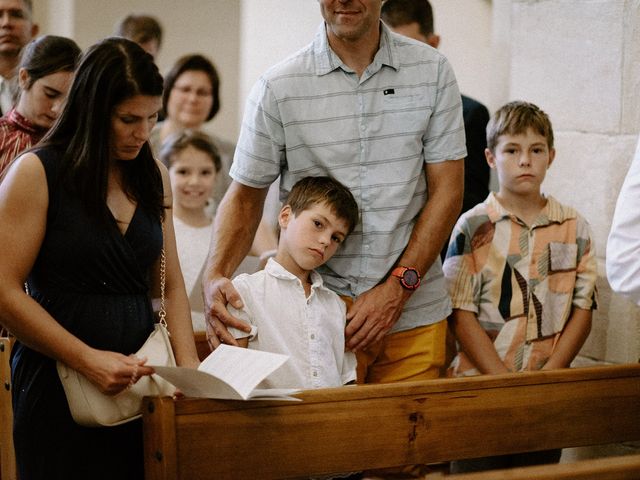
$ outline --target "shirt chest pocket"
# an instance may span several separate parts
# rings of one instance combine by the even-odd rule
[[[421,94],[408,94],[401,91],[390,89],[395,92],[386,94],[383,99],[383,108],[386,119],[394,119],[393,123],[403,130],[408,131],[424,131],[431,116],[432,112],[432,106],[428,104],[426,97]],[[388,127],[388,121],[385,125]]]
[[[407,94],[397,93],[392,89],[388,90],[385,90],[385,92],[394,92],[390,93],[384,95],[383,102],[385,108],[390,109],[394,109],[412,107],[419,107],[422,102],[422,95],[412,94]]]
[[[577,243],[550,242],[548,246],[549,248],[549,274],[564,272],[571,272],[576,270],[577,264]]]

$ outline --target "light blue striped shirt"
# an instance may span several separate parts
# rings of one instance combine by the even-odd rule
[[[331,260],[319,270],[327,285],[339,294],[355,297],[374,287],[387,276],[407,245],[416,220],[427,199],[425,164],[459,159],[466,156],[461,100],[454,74],[446,58],[430,46],[394,34],[382,23],[379,51],[360,78],[330,49],[323,22],[311,44],[267,71],[254,86],[247,102],[242,128],[231,171],[231,177],[243,184],[258,188],[268,187],[281,174],[280,195],[283,200],[294,183],[305,176],[330,175],[350,188],[360,208],[361,221]],[[450,304],[439,258],[424,277],[420,288],[412,294],[392,331],[400,331],[440,321],[451,312]]]

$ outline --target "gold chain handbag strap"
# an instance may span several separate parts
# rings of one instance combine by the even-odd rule
[[[160,262],[160,306],[158,314],[159,319],[159,323],[166,328],[168,328],[166,319],[165,298],[166,270],[166,257],[164,245],[164,221],[161,220],[162,231],[163,241],[163,246],[161,251]]]
[[[158,314],[159,318],[159,323],[167,329],[166,313],[165,304],[165,294],[166,272],[166,259],[165,250],[163,247],[161,251],[160,266],[160,291],[161,295],[160,302],[160,306]]]

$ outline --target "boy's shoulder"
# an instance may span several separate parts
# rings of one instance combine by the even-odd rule
[[[488,223],[495,223],[496,219],[501,215],[493,208],[490,195],[485,201],[476,205],[462,214],[460,216],[456,224],[456,230],[463,232],[468,235],[471,234]]]
[[[548,203],[547,209],[548,215],[550,221],[563,222],[575,218],[586,222],[586,219],[573,207],[567,204],[564,204],[560,202],[552,196],[546,196]]]
[[[235,277],[232,281],[235,286],[242,286],[251,288],[260,286],[270,282],[277,283],[283,282],[288,283],[293,281],[297,281],[297,277],[280,264],[275,259],[270,258],[263,269],[252,273],[243,273]],[[313,269],[310,273],[312,284],[316,287],[328,292],[328,294],[338,295],[325,286],[321,275]]]
[[[491,193],[484,202],[480,203],[461,215],[458,221],[458,226],[473,230],[488,221],[495,223],[501,219],[510,217],[513,214],[497,200],[494,193]],[[574,207],[560,202],[551,195],[544,195],[548,203],[544,210],[546,217],[550,223],[562,223],[568,220],[577,219],[579,223],[587,223],[586,219]]]

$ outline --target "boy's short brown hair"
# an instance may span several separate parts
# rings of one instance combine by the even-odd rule
[[[328,176],[320,176],[316,177],[305,177],[294,184],[284,204],[289,205],[294,216],[316,204],[326,204],[336,216],[348,223],[348,230],[347,234],[351,233],[357,224],[359,219],[358,206],[355,199],[350,190],[338,181]]]
[[[148,42],[152,40],[156,40],[159,48],[162,42],[162,28],[158,20],[153,16],[142,14],[130,14],[120,20],[115,29],[115,35],[126,38],[140,44]]]
[[[506,104],[496,111],[490,120],[486,128],[487,146],[494,154],[500,136],[505,134],[516,135],[525,133],[529,127],[546,139],[549,149],[554,148],[554,136],[551,122],[547,114],[537,106],[531,103],[522,101],[515,101]]]

